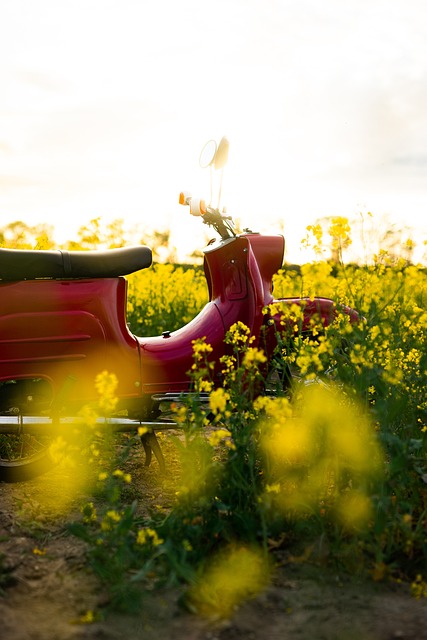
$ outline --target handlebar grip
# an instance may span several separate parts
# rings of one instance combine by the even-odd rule
[[[207,208],[206,203],[204,199],[197,198],[193,198],[189,192],[184,191],[179,193],[179,204],[184,205],[190,206],[190,214],[194,216],[204,216],[207,212]]]
[[[191,193],[187,191],[181,191],[179,195],[179,204],[182,205],[189,205],[189,204],[191,200]]]
[[[189,201],[190,209],[190,214],[194,216],[202,216],[206,214],[207,210],[205,200],[198,198],[191,198],[190,203]]]

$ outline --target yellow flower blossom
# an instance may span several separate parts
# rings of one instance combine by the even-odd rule
[[[234,450],[236,447],[232,440],[232,436],[231,432],[227,429],[217,429],[211,433],[208,437],[208,441],[211,446],[214,447],[218,446],[220,444],[224,444],[228,448]]]
[[[415,579],[411,584],[411,594],[414,598],[418,600],[422,598],[427,598],[427,582],[423,580],[422,574],[418,574]]]
[[[227,549],[212,559],[189,592],[189,598],[199,614],[208,617],[213,616],[227,618],[232,612],[236,606],[258,593],[267,586],[270,578],[270,568],[263,554],[256,549],[242,546],[234,546]]]
[[[92,624],[98,620],[98,617],[96,613],[91,610],[89,610],[81,616],[76,621],[76,623],[81,624]]]
[[[256,349],[258,348],[249,347],[245,353],[243,357],[243,361],[242,363],[243,367],[247,368],[251,368],[256,367],[268,361],[265,355],[262,350]]]
[[[246,346],[252,343],[255,338],[250,336],[250,330],[243,322],[239,321],[232,325],[227,333],[225,341],[230,344],[237,350],[241,349]]]
[[[155,530],[151,528],[144,528],[138,530],[136,540],[137,545],[143,545],[150,544],[155,547],[163,544],[164,540],[160,538]]]
[[[116,407],[118,400],[115,394],[118,386],[118,379],[115,374],[104,371],[95,378],[95,387],[100,396],[99,405],[102,412],[108,414],[112,413]]]
[[[202,339],[192,340],[193,354],[196,360],[202,359],[206,357],[212,353],[213,349],[211,345],[205,342],[206,338]]]
[[[132,478],[131,479],[131,474],[123,472],[121,469],[117,469],[113,471],[112,476],[119,479],[123,480],[124,482],[128,484],[131,482]]]
[[[210,393],[209,400],[209,404],[211,411],[215,414],[222,413],[226,410],[227,403],[230,399],[229,393],[220,387]]]
[[[83,516],[83,522],[87,524],[92,523],[97,521],[97,514],[96,509],[93,502],[89,502],[82,506],[80,510]]]
[[[280,493],[281,489],[281,487],[280,483],[275,483],[273,484],[267,484],[266,487],[266,492],[269,493],[273,493],[277,494]]]

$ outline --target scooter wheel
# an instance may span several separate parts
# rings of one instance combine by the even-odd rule
[[[22,435],[0,435],[0,482],[6,482],[11,483],[28,481],[50,470],[56,463],[51,451],[51,446],[52,438],[45,437],[41,438],[36,438],[27,434]]]

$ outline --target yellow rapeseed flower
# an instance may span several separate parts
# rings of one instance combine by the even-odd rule
[[[262,350],[253,347],[249,347],[245,353],[243,359],[242,366],[248,369],[256,367],[264,363],[268,360]]]
[[[233,545],[213,558],[189,592],[190,601],[198,613],[206,617],[215,617],[226,618],[230,616],[237,605],[256,595],[267,586],[270,578],[270,568],[264,555],[257,549],[244,546]]]
[[[418,574],[415,579],[411,584],[411,594],[414,598],[418,600],[422,598],[427,598],[427,582],[423,580],[422,574]]]
[[[197,339],[192,341],[193,354],[196,360],[199,360],[204,358],[212,353],[213,349],[210,344],[206,343],[205,338],[201,339]]]
[[[108,414],[112,413],[116,407],[118,400],[115,394],[118,386],[118,380],[115,374],[104,371],[95,378],[95,387],[100,396],[99,402],[100,410]]]
[[[150,544],[155,547],[163,544],[164,540],[160,538],[155,530],[151,528],[144,528],[138,530],[137,534],[136,543],[139,545],[143,545]]]
[[[89,524],[97,521],[97,512],[93,502],[89,502],[82,506],[80,510],[82,514],[84,523]]]
[[[222,443],[228,448],[234,450],[236,447],[232,440],[232,436],[231,432],[227,429],[217,429],[211,433],[208,437],[208,441],[211,446],[215,447]]]
[[[209,405],[212,412],[216,414],[223,413],[226,409],[227,403],[230,399],[230,394],[220,387],[210,392],[209,399]]]

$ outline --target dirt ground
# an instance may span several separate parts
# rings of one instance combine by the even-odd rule
[[[87,569],[84,544],[66,532],[66,523],[78,518],[78,504],[85,500],[85,485],[78,481],[79,474],[59,467],[31,482],[0,485],[0,553],[3,557],[0,588],[0,640],[117,640],[125,638],[129,640],[265,640],[390,640],[394,639],[427,640],[427,599],[416,600],[410,595],[408,585],[390,585],[362,582],[313,566],[284,563],[278,568],[269,587],[255,599],[248,601],[235,611],[232,618],[221,622],[203,619],[182,609],[179,605],[180,591],[176,589],[146,593],[140,613],[133,615],[109,614],[107,618],[90,623],[85,620],[85,615],[103,603],[105,596],[96,579]],[[132,474],[139,500],[161,500],[163,490],[155,462],[147,470],[137,458]]]

